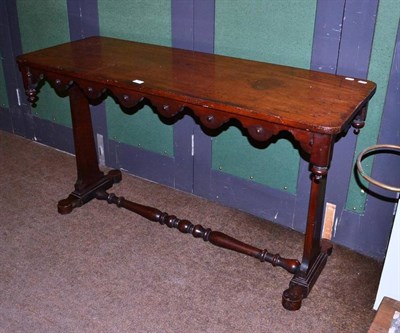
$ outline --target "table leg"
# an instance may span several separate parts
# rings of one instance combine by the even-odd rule
[[[288,289],[284,291],[282,298],[282,304],[288,310],[297,310],[301,307],[302,299],[307,297],[323,269],[332,250],[331,240],[321,239],[322,228],[323,224],[323,214],[326,185],[328,170],[333,151],[334,137],[324,136],[314,136],[311,152],[310,162],[312,166],[311,185],[306,229],[303,252],[303,256],[299,271],[295,274],[290,283]]]
[[[326,175],[318,180],[315,174],[312,174],[312,180],[307,225],[304,243],[303,257],[300,269],[294,276],[291,281],[288,289],[284,291],[282,301],[283,306],[288,310],[297,310],[301,307],[302,299],[307,297],[325,265],[328,257],[332,251],[332,246],[329,240],[321,240],[322,223],[324,200],[326,184]]]
[[[121,172],[118,170],[112,170],[106,175],[99,169],[94,138],[89,102],[84,94],[78,86],[74,85],[69,89],[69,94],[71,111],[76,159],[77,169],[77,180],[75,184],[75,190],[65,199],[59,201],[58,206],[59,213],[64,214],[68,214],[75,208],[81,206],[94,198],[97,191],[110,189],[113,184],[121,181]]]

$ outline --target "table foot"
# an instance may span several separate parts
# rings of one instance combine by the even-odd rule
[[[63,199],[58,202],[58,212],[63,215],[71,213],[75,208],[80,207],[91,200],[96,198],[96,193],[100,191],[104,191],[112,187],[116,183],[120,182],[122,178],[121,172],[118,170],[111,170],[105,175],[96,182],[87,187],[82,191],[75,191],[70,194],[66,199]]]
[[[303,288],[297,285],[292,285],[287,289],[283,292],[282,299],[282,304],[284,308],[291,311],[295,311],[300,309],[302,303],[303,297]]]
[[[329,240],[323,239],[321,242],[321,251],[315,260],[306,272],[299,270],[295,275],[291,281],[288,289],[283,292],[282,300],[282,304],[285,309],[293,311],[300,309],[302,302],[303,298],[306,298],[310,292],[312,288],[326,264],[328,256],[332,254],[332,244]]]

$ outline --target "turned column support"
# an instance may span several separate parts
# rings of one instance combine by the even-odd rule
[[[330,162],[332,157],[334,141],[335,137],[328,135],[314,135],[310,155],[311,184],[306,229],[304,241],[303,256],[299,270],[295,275],[291,281],[288,289],[283,292],[282,301],[282,305],[288,310],[296,310],[300,309],[302,302],[308,295],[323,269],[332,250],[332,245],[330,241],[321,239],[323,223],[323,212],[327,178]]]

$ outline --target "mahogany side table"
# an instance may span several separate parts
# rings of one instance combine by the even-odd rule
[[[95,198],[127,209],[148,219],[189,234],[218,246],[245,254],[281,267],[293,274],[288,289],[283,292],[282,303],[287,310],[296,310],[301,307],[302,299],[307,297],[326,263],[332,248],[330,241],[321,239],[322,222],[326,181],[335,141],[345,134],[352,125],[357,133],[364,125],[368,100],[375,94],[376,86],[373,82],[290,67],[197,52],[102,37],[91,37],[22,55],[16,58],[22,74],[28,100],[34,105],[37,100],[37,94],[44,80],[48,81],[56,91],[69,96],[71,109],[77,168],[77,179],[74,192],[58,203],[58,212],[66,214]],[[150,207],[135,203],[107,192],[113,185],[121,180],[121,171],[113,170],[105,174],[99,169],[94,141],[89,103],[103,99],[111,95],[125,108],[138,107],[145,103],[153,106],[161,116],[178,119],[180,114],[190,111],[204,127],[216,129],[235,118],[253,140],[266,141],[282,132],[288,132],[299,145],[309,159],[311,175],[311,186],[302,260],[283,258],[279,255],[251,246],[220,232],[211,230]]]

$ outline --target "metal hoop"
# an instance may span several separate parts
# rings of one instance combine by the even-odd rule
[[[361,163],[362,160],[367,153],[374,151],[378,151],[383,149],[388,150],[396,150],[400,151],[400,146],[387,144],[380,144],[378,145],[374,145],[367,148],[362,151],[359,155],[357,159],[357,169],[360,175],[369,182],[375,185],[390,191],[396,192],[400,192],[400,187],[396,187],[389,185],[385,184],[374,179],[367,175],[363,169]]]

